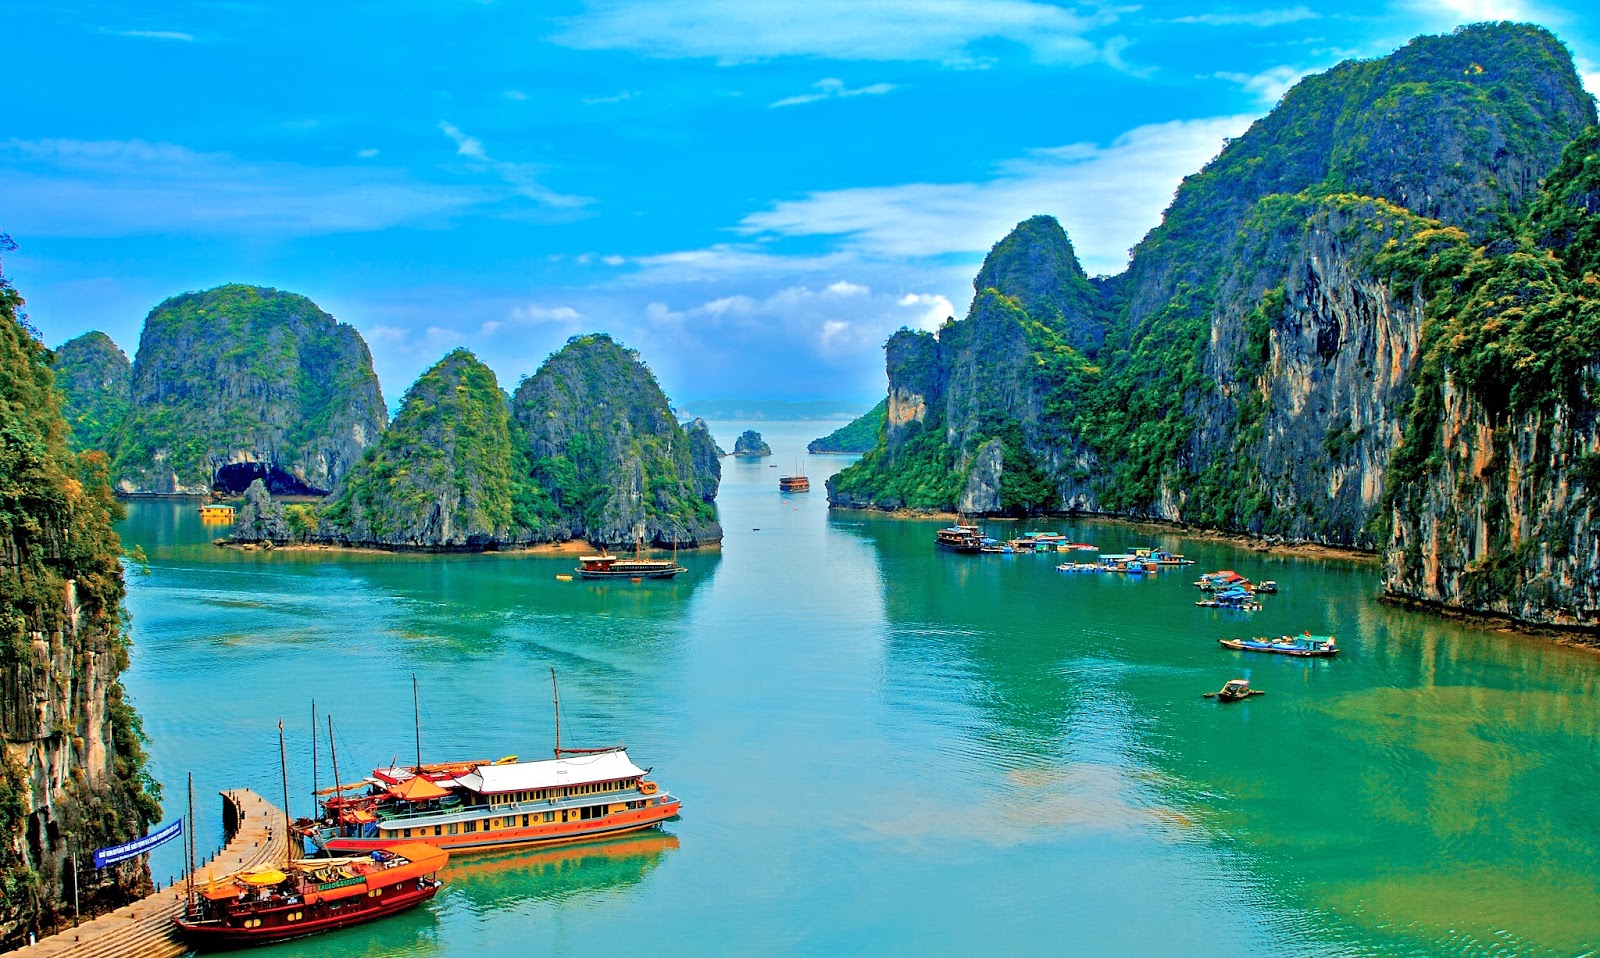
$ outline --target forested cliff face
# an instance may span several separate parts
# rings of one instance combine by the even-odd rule
[[[75,450],[93,449],[106,450],[110,438],[128,412],[131,400],[131,365],[125,353],[103,332],[91,331],[57,347],[52,365],[57,387],[64,397],[63,412],[70,426],[69,442]]]
[[[518,387],[511,401],[511,414],[520,431],[532,482],[550,497],[543,515],[553,538],[582,538],[595,544],[630,545],[640,541],[658,546],[689,547],[721,541],[722,531],[712,504],[717,484],[704,467],[704,439],[695,442],[673,416],[667,398],[639,356],[601,333],[573,338]]]
[[[638,542],[688,548],[721,540],[713,505],[720,479],[718,452],[703,421],[680,427],[652,375],[635,354],[603,335],[576,336],[521,385],[509,403],[490,369],[465,349],[454,350],[411,387],[393,424],[355,466],[337,494],[321,505],[276,503],[262,483],[251,486],[237,515],[232,539],[242,543],[299,541],[401,550],[479,551],[582,538],[597,545],[632,546]]]
[[[144,774],[140,724],[117,678],[128,663],[119,544],[110,524],[116,510],[101,452],[72,453],[47,354],[17,318],[22,299],[0,279],[0,734],[5,748],[0,760],[0,945],[12,944],[71,909],[72,882],[69,855],[139,836],[159,814],[158,790]],[[102,872],[82,866],[79,875],[84,902],[119,903],[149,887],[147,868],[136,859]]]
[[[339,323],[305,297],[272,289],[235,284],[170,298],[152,310],[146,320],[132,371],[131,411],[113,435],[113,479],[122,495],[205,494],[215,489],[239,492],[255,478],[263,478],[271,491],[316,494],[331,492],[383,431],[387,416],[367,346],[353,327]]]
[[[1583,156],[1596,113],[1563,46],[1541,28],[1499,23],[1418,39],[1386,59],[1345,64],[1301,82],[1265,117],[1180,188],[1162,223],[1135,248],[1128,272],[1106,280],[1084,279],[1065,239],[1034,218],[996,246],[979,275],[969,316],[934,335],[900,332],[888,344],[889,397],[884,437],[876,448],[829,483],[833,505],[951,509],[983,513],[1081,509],[1388,551],[1387,589],[1428,601],[1550,622],[1582,619],[1583,587],[1583,533],[1553,537],[1569,544],[1542,558],[1526,536],[1554,536],[1541,514],[1579,523],[1590,383],[1579,370],[1600,359],[1600,342],[1573,318],[1561,401],[1509,409],[1462,378],[1471,364],[1515,349],[1505,307],[1477,309],[1478,325],[1460,318],[1463,285],[1492,289],[1529,312],[1560,288],[1574,317],[1591,291],[1583,257],[1595,247]],[[1476,259],[1502,264],[1499,287],[1465,276]],[[1097,349],[1084,335],[1097,318],[1105,335]],[[1479,343],[1463,357],[1440,343]]]

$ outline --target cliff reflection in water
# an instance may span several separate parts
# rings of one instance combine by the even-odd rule
[[[521,849],[487,854],[462,854],[454,857],[443,876],[447,884],[442,895],[479,913],[514,909],[532,899],[555,903],[625,890],[644,881],[680,843],[676,835],[653,829],[637,834],[544,850]]]

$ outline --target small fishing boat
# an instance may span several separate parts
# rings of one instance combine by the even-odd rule
[[[1295,657],[1332,657],[1339,651],[1334,636],[1315,636],[1307,632],[1297,636],[1281,636],[1277,638],[1223,639],[1218,642],[1225,648],[1244,651],[1253,651],[1287,655]]]
[[[1206,698],[1214,698],[1222,702],[1236,702],[1257,695],[1265,694],[1262,690],[1250,689],[1248,680],[1242,679],[1234,679],[1226,682],[1221,690],[1202,694]]]
[[[176,931],[185,942],[196,949],[230,948],[281,941],[363,923],[403,911],[432,899],[442,884],[435,875],[448,863],[448,853],[426,842],[389,843],[360,857],[295,861],[282,869],[268,865],[223,879],[189,883],[185,912],[172,920]]]
[[[977,553],[981,551],[985,537],[977,526],[959,524],[936,531],[936,546],[952,551],[963,553]]]
[[[599,554],[579,557],[579,564],[574,571],[584,579],[626,579],[633,580],[670,578],[688,570],[678,564],[676,559],[655,559],[642,556],[642,544],[632,558],[609,554],[603,547]]]
[[[1262,593],[1274,593],[1278,592],[1278,584],[1273,580],[1264,580],[1256,586],[1256,591]]]

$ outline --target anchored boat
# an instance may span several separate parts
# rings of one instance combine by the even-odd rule
[[[1218,640],[1223,647],[1236,650],[1264,652],[1299,657],[1332,657],[1339,651],[1334,636],[1315,636],[1307,632],[1297,636],[1281,636],[1277,638],[1228,639]]]
[[[388,843],[358,858],[293,861],[286,869],[266,866],[218,881],[190,884],[184,913],[173,919],[174,927],[186,943],[198,949],[232,948],[296,938],[370,921],[406,910],[432,898],[443,884],[434,876],[448,863],[449,854],[432,845],[420,842]]]
[[[936,545],[947,550],[964,553],[976,553],[981,551],[985,538],[978,526],[960,524],[938,530],[936,534]]]
[[[559,695],[555,692],[557,718],[555,758],[521,763],[513,757],[495,762],[465,762],[425,765],[419,760],[416,766],[377,768],[363,782],[326,788],[319,819],[297,822],[297,832],[317,850],[331,854],[363,853],[409,839],[422,840],[449,850],[502,848],[517,845],[556,844],[618,834],[656,826],[679,815],[681,802],[647,777],[651,771],[634,765],[624,747],[577,749],[560,746]]]
[[[574,571],[584,579],[657,579],[670,578],[688,570],[678,564],[676,559],[655,559],[642,556],[642,546],[633,557],[614,556],[603,548],[599,554],[579,557],[579,565]]]

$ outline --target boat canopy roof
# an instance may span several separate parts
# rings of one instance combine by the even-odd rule
[[[633,764],[623,748],[609,751],[567,758],[503,765],[481,766],[472,772],[458,777],[455,783],[480,794],[491,794],[595,783],[642,776],[646,771]]]
[[[387,790],[391,795],[408,802],[420,802],[440,798],[450,794],[448,790],[423,777],[415,776],[396,785],[390,786]]]

